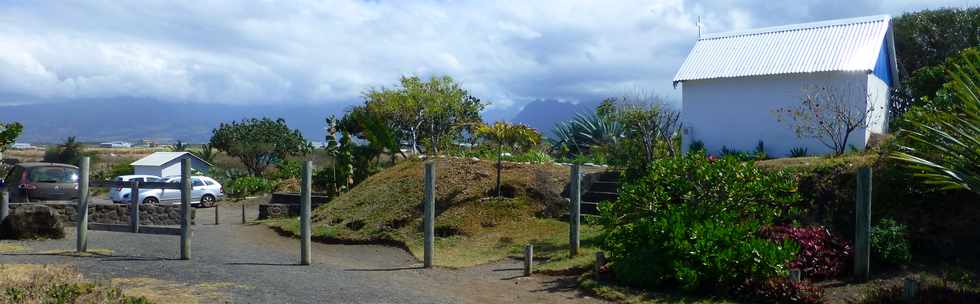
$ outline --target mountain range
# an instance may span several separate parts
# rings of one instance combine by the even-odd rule
[[[79,141],[88,142],[152,140],[161,143],[171,143],[179,140],[192,143],[202,143],[209,140],[212,130],[221,123],[252,117],[284,118],[291,128],[299,129],[306,138],[315,141],[322,140],[325,117],[332,115],[341,115],[351,104],[281,105],[236,105],[205,103],[182,103],[135,99],[114,99],[110,100],[91,100],[14,105],[0,105],[0,121],[6,122],[15,121],[22,123],[26,129],[17,141],[38,144],[61,143],[69,136],[76,136]],[[504,120],[526,124],[548,135],[557,122],[569,119],[577,113],[591,111],[597,105],[592,103],[575,104],[551,100],[538,100],[529,103],[516,113],[498,110],[484,115],[487,120]]]

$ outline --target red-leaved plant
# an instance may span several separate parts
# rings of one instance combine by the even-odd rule
[[[774,226],[763,228],[760,233],[766,238],[777,241],[791,239],[801,246],[796,258],[788,265],[790,269],[799,269],[804,277],[811,280],[820,280],[834,277],[842,273],[850,261],[853,251],[851,245],[843,239],[833,235],[826,228],[817,226],[809,227]]]

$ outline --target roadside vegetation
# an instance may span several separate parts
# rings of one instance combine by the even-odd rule
[[[143,297],[133,297],[125,295],[122,290],[107,285],[86,280],[75,270],[69,266],[61,265],[5,264],[0,266],[0,303],[108,303],[131,304],[144,304],[153,303]]]

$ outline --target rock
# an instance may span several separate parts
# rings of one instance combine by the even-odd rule
[[[477,157],[472,157],[471,160],[474,161],[479,161],[481,160]]]
[[[12,239],[35,239],[39,238],[60,239],[64,238],[65,234],[62,222],[58,219],[58,215],[52,208],[42,205],[30,205],[14,209],[7,218],[1,225],[0,237]]]

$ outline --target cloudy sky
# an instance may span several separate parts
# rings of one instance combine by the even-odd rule
[[[462,82],[472,93],[491,103],[491,111],[513,113],[533,99],[554,99],[572,102],[591,100],[639,89],[677,98],[670,81],[697,37],[697,18],[702,17],[705,33],[883,13],[897,15],[909,10],[968,5],[966,0],[908,0],[744,1],[727,0],[691,1],[672,0],[644,1],[260,1],[0,1],[0,104],[19,104],[56,101],[131,98],[189,102],[252,104],[355,103],[365,89],[394,84],[400,75],[448,74]]]

